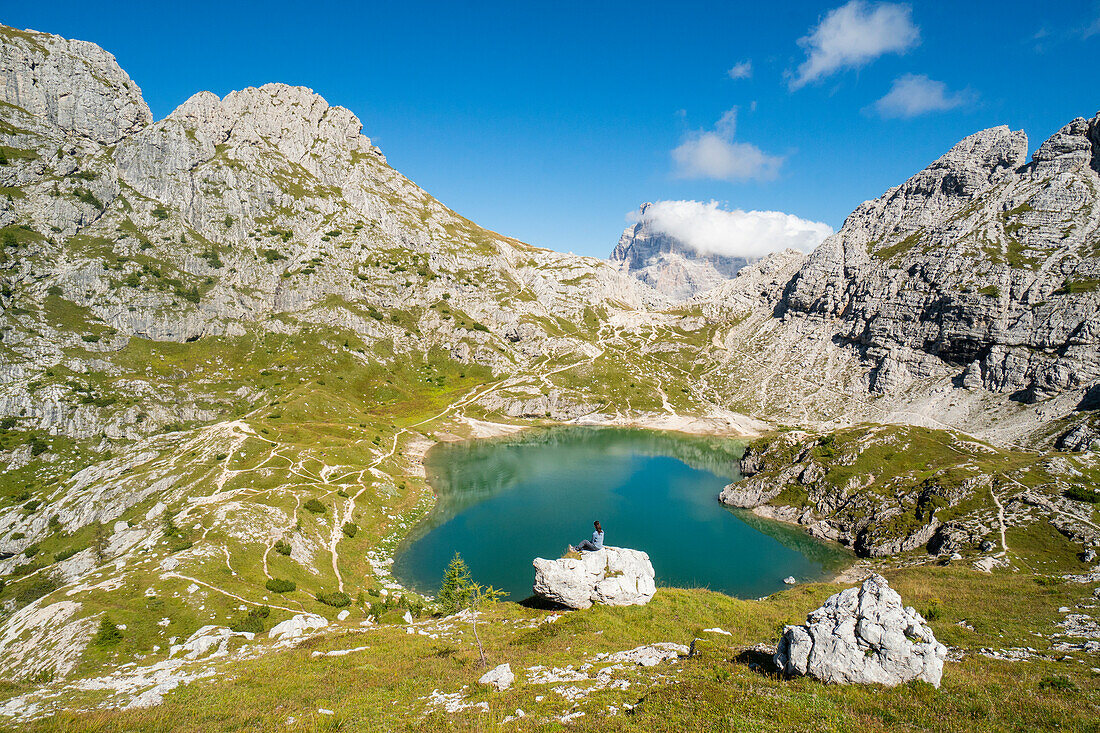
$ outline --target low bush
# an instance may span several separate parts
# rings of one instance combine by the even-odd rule
[[[270,615],[270,609],[267,605],[250,610],[247,614],[236,621],[230,624],[230,630],[237,632],[244,632],[257,634],[262,633],[265,629],[265,621]]]
[[[265,586],[269,591],[277,593],[286,593],[296,591],[296,583],[293,581],[283,579],[273,578],[267,581]]]
[[[343,592],[336,591],[328,593],[320,592],[315,596],[318,601],[326,605],[338,608],[342,608],[351,604],[351,598]]]
[[[1076,485],[1070,487],[1064,492],[1064,496],[1073,500],[1090,503],[1100,503],[1100,491],[1090,489],[1084,486]]]
[[[303,505],[305,509],[315,514],[323,514],[327,512],[325,505],[315,498],[309,500]]]
[[[121,631],[115,623],[110,620],[107,616],[103,616],[96,634],[92,642],[98,646],[112,646],[116,645],[121,641],[123,636]]]

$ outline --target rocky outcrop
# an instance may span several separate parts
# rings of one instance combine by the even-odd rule
[[[885,557],[923,548],[934,554],[952,554],[958,551],[973,552],[993,536],[987,513],[996,510],[987,497],[998,455],[989,448],[947,432],[911,427],[885,426],[850,428],[820,435],[791,430],[748,446],[739,464],[743,478],[724,487],[718,500],[730,506],[751,510],[757,516],[803,525],[814,537],[840,542],[864,557]],[[975,507],[967,515],[946,525],[940,515],[956,514],[952,509],[969,500]],[[926,473],[914,472],[913,465],[922,465]],[[906,455],[920,458],[898,459]]]
[[[819,420],[891,422],[954,427],[999,444],[1040,440],[1050,446],[1058,435],[1042,429],[1052,418],[1069,416],[1086,390],[1100,382],[1100,154],[1100,116],[1073,120],[1028,159],[1025,134],[1000,126],[969,136],[908,181],[859,206],[840,229],[793,269],[774,262],[774,280],[758,270],[770,257],[694,299],[719,330],[717,342],[728,349],[723,360],[740,374],[726,385],[731,398],[788,422]]]
[[[496,690],[501,691],[509,689],[515,681],[515,676],[508,663],[504,663],[487,672],[478,680],[479,684],[490,686]]]
[[[95,44],[28,30],[0,27],[0,99],[66,132],[86,137],[96,142],[110,144],[152,123],[152,115],[138,87],[118,65],[113,55]]]
[[[1020,399],[1034,401],[1063,391],[1083,388],[1100,378],[1100,294],[1079,284],[1095,282],[1100,269],[1096,248],[1100,213],[1092,140],[1100,126],[1100,117],[1074,120],[1043,145],[1030,164],[1026,163],[1027,139],[1023,132],[997,127],[968,136],[930,166],[878,199],[858,206],[839,233],[821,245],[787,287],[782,306],[790,312],[836,319],[837,337],[857,346],[873,364],[868,387],[873,392],[890,393],[931,372],[952,371],[972,389],[979,381],[989,391],[1021,393]]]
[[[609,260],[619,271],[633,276],[671,298],[679,300],[690,298],[697,293],[709,290],[735,275],[751,261],[744,258],[700,253],[675,236],[655,231],[643,215],[652,203],[645,203],[639,209],[638,222],[625,229]]]
[[[655,573],[647,553],[636,550],[609,546],[597,551],[581,553],[581,558],[563,558],[555,560],[536,558],[533,562],[536,572],[533,590],[538,597],[572,608],[581,609],[597,604],[621,606],[647,604],[655,592]]]
[[[302,637],[327,626],[329,622],[324,617],[314,614],[296,614],[291,618],[281,622],[270,629],[267,636],[280,643],[289,644]]]
[[[827,683],[896,685],[918,679],[939,687],[947,648],[937,641],[922,616],[913,607],[904,607],[900,596],[881,575],[873,574],[857,588],[850,588],[830,597],[822,606],[808,615],[806,625],[786,627],[775,654],[775,665],[787,675],[808,675]]]

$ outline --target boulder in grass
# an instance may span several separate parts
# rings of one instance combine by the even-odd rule
[[[480,684],[491,686],[498,691],[509,689],[514,682],[515,678],[510,668],[510,664],[504,663],[485,673],[479,680]]]
[[[533,590],[538,597],[575,609],[587,608],[595,604],[622,606],[647,604],[655,592],[655,573],[648,555],[643,551],[609,546],[597,551],[582,552],[580,558],[563,558],[555,560],[536,558],[533,562],[536,572]]]
[[[268,633],[270,638],[280,642],[287,643],[327,626],[329,622],[324,617],[314,614],[299,614],[274,626]]]
[[[850,588],[830,597],[822,606],[808,615],[806,625],[786,627],[774,658],[777,668],[789,675],[809,675],[825,682],[845,684],[856,683],[875,683],[892,686],[918,679],[939,687],[947,649],[935,637],[922,616],[913,607],[904,607],[898,593],[891,588],[882,576],[873,574],[858,587]]]

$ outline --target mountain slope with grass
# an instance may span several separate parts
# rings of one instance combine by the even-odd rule
[[[1081,726],[1096,709],[1071,703],[1071,694],[1095,692],[1096,678],[1062,657],[1088,654],[1089,625],[1067,623],[1054,609],[1072,605],[1088,618],[1087,528],[1096,525],[1094,429],[1095,209],[1095,122],[1075,122],[1024,165],[1015,133],[989,131],[878,201],[868,203],[809,258],[790,250],[754,263],[706,294],[678,304],[603,261],[547,251],[481,228],[455,213],[392,168],[352,113],[301,87],[271,84],[218,96],[201,91],[158,122],[113,56],[93,44],[0,26],[0,716],[20,727],[105,729],[475,727],[526,711],[527,724],[630,729],[795,725],[824,716],[843,729],[874,729],[911,717],[923,728],[995,711],[1000,727]],[[762,601],[740,601],[699,590],[661,590],[650,607],[568,614],[492,602],[480,611],[490,661],[513,661],[524,684],[501,698],[473,686],[481,673],[467,616],[431,617],[432,602],[400,587],[389,571],[395,548],[435,501],[420,458],[436,442],[568,421],[595,425],[633,425],[755,438],[752,485],[759,489],[758,512],[884,551],[878,565],[914,604],[945,598],[936,631],[964,657],[943,698],[916,688],[913,699],[781,682],[752,670],[752,654],[835,589],[802,586]],[[714,640],[688,661],[669,646],[658,670],[638,669],[628,654],[601,678],[602,658],[654,643],[689,645],[695,636]],[[908,539],[932,524],[958,530],[940,550]],[[994,689],[1019,673],[1005,656],[1027,646],[1026,688]],[[1000,478],[1008,470],[1040,503],[1029,504]],[[999,553],[992,577],[972,568],[974,557]],[[1007,608],[1005,594],[1028,594],[1035,607]],[[1045,685],[1052,697],[1032,708],[1029,691]],[[893,463],[885,447],[914,453],[909,463]],[[968,605],[987,595],[999,600],[972,616]],[[993,244],[966,249],[979,229]],[[945,263],[936,277],[920,275],[932,260]]]

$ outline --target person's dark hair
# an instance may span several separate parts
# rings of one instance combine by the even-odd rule
[[[594,520],[594,525],[597,531],[599,532],[603,532],[600,522],[597,519],[595,522]]]

